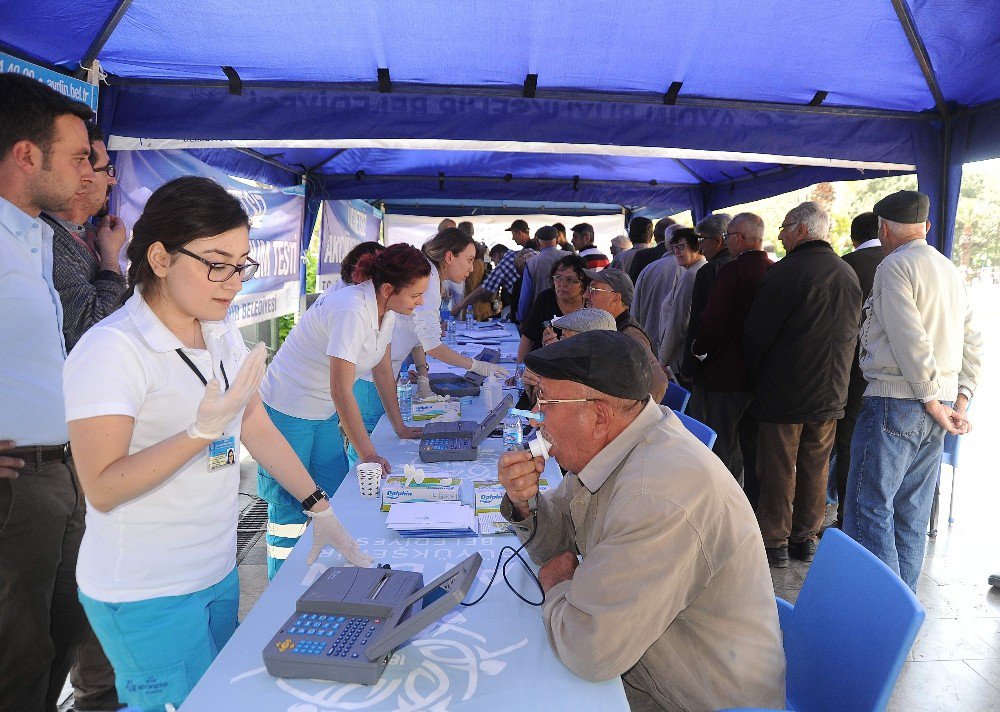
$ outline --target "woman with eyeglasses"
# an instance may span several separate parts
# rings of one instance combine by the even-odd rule
[[[577,255],[567,255],[554,263],[550,273],[554,286],[539,293],[521,326],[521,336],[516,362],[522,363],[526,354],[541,347],[543,332],[553,318],[560,317],[583,308],[586,288],[590,281],[585,273],[586,261]]]
[[[293,494],[314,521],[314,544],[308,560],[314,561],[323,545],[333,545],[354,565],[371,566],[371,560],[344,529],[291,447],[269,420],[257,393],[266,354],[263,343],[248,351],[236,326],[227,319],[227,310],[246,279],[252,277],[258,265],[249,258],[249,219],[238,201],[212,180],[185,176],[163,185],[150,196],[128,244],[130,295],[122,307],[85,333],[68,358],[64,370],[66,413],[75,466],[87,503],[86,527],[77,563],[77,584],[86,614],[115,671],[119,699],[143,710],[179,706],[237,627],[239,594],[236,560],[240,442]]]
[[[458,353],[442,342],[441,305],[444,280],[460,284],[472,273],[476,252],[476,245],[472,236],[457,227],[446,227],[422,246],[421,251],[430,270],[430,279],[423,304],[416,308],[411,319],[400,320],[398,328],[411,330],[419,342],[420,348],[414,349],[414,362],[417,373],[418,395],[422,397],[431,395],[425,353],[447,364],[470,370],[485,377],[492,374],[505,379],[509,374],[503,367],[468,357]]]

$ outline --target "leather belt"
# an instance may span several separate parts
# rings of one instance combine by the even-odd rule
[[[0,452],[0,455],[19,458],[29,464],[33,462],[38,467],[47,462],[57,462],[67,463],[71,456],[70,445],[67,443],[62,445],[22,446]]]

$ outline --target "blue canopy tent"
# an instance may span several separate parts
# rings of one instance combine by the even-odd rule
[[[0,49],[51,67],[80,72],[97,60],[109,76],[101,97],[101,122],[115,149],[180,148],[235,174],[283,185],[305,179],[312,206],[321,198],[489,200],[616,204],[666,213],[690,208],[696,220],[710,211],[822,182],[916,171],[921,189],[932,195],[932,242],[950,255],[962,163],[1000,154],[1000,4],[970,0],[867,0],[670,2],[600,2],[356,0],[350,3],[297,0],[286,2],[199,0],[6,0],[0,19]]]

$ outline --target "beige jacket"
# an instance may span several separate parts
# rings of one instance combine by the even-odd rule
[[[568,549],[583,557],[573,579],[556,585],[547,594],[542,614],[550,642],[561,662],[584,679],[599,681],[623,675],[632,710],[716,710],[734,706],[784,707],[785,662],[772,585],[759,528],[745,495],[718,458],[687,432],[675,415],[650,400],[634,421],[577,475],[569,472],[557,489],[539,498],[537,534],[528,551],[539,565]],[[531,520],[513,523],[522,542],[529,536]],[[506,497],[501,511],[512,521],[513,511]]]
[[[860,367],[868,384],[864,395],[905,399],[954,401],[961,387],[971,399],[979,379],[983,346],[982,334],[975,324],[963,279],[951,261],[920,238],[898,247],[881,262],[875,274],[873,289],[863,308],[863,322],[860,335]]]

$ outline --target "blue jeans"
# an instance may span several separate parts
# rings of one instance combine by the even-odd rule
[[[326,420],[308,420],[287,415],[265,405],[266,411],[274,424],[291,446],[316,483],[332,497],[342,482],[348,470],[347,461],[339,428],[339,418],[336,413]],[[289,493],[263,468],[258,465],[258,495],[268,503],[267,548],[268,578],[272,579],[305,530],[307,519],[299,500]]]
[[[938,478],[945,432],[926,411],[922,403],[916,400],[875,397],[865,397],[856,425],[851,446],[851,460],[844,513],[844,531],[883,561],[915,592],[922,564],[935,486]]]
[[[115,671],[115,682],[121,702],[145,712],[162,712],[168,703],[178,708],[237,628],[239,585],[236,567],[220,582],[200,591],[184,595],[160,597],[125,603],[108,603],[89,598],[81,592],[79,597],[93,629]]]

